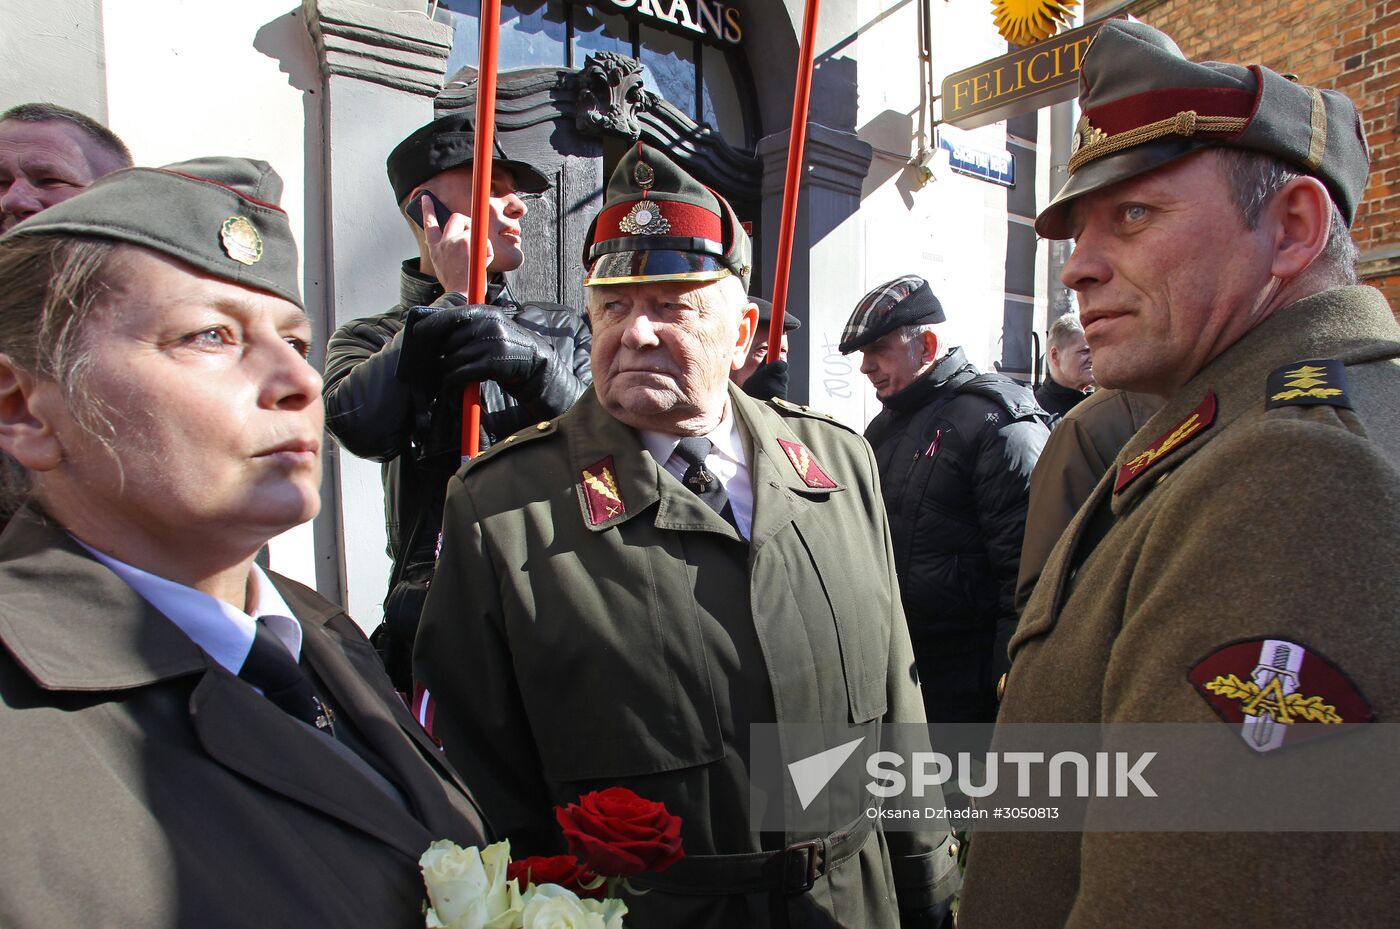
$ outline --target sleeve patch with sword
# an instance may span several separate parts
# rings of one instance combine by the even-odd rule
[[[1239,734],[1251,750],[1264,753],[1344,729],[1344,724],[1373,722],[1376,714],[1357,686],[1337,667],[1315,651],[1287,639],[1259,638],[1229,644],[1198,661],[1188,674],[1188,679],[1212,708],[1226,723],[1239,726]]]

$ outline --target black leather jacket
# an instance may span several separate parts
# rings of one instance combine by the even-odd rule
[[[407,312],[413,306],[465,304],[461,295],[444,293],[436,278],[417,272],[417,258],[403,262],[400,303],[386,313],[351,321],[338,328],[328,342],[323,391],[329,430],[345,449],[360,457],[382,462],[388,547],[394,568],[385,605],[386,624],[401,625],[409,645],[434,564],[447,482],[460,466],[461,398],[401,382],[396,376]],[[559,304],[517,303],[500,277],[493,277],[488,288],[488,302],[500,307],[520,325],[551,342],[561,362],[537,400],[522,404],[493,381],[481,383],[482,450],[513,432],[564,413],[591,382],[590,362],[591,334],[581,313]],[[403,675],[390,666],[396,685],[406,686]]]
[[[990,722],[996,717],[996,683],[1007,667],[1006,646],[1016,623],[1014,595],[1027,507],[1030,474],[1048,435],[1047,415],[1038,407],[1030,390],[1000,374],[979,374],[960,348],[954,348],[913,384],[884,401],[885,409],[868,425],[865,435],[874,447],[893,539],[898,577],[930,722]]]

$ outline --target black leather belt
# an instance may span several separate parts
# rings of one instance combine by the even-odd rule
[[[688,855],[662,873],[641,875],[628,880],[636,886],[676,894],[706,896],[780,891],[792,894],[804,893],[812,889],[816,881],[859,853],[872,833],[873,820],[861,814],[859,818],[827,836],[795,842],[778,851],[720,855]]]

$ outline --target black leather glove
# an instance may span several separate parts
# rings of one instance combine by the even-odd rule
[[[492,380],[523,404],[537,400],[553,377],[559,362],[550,344],[542,338],[517,324],[496,307],[487,305],[468,305],[457,307],[413,307],[408,313],[398,377],[402,380],[433,382],[450,389],[475,381]]]
[[[788,392],[788,363],[781,359],[776,361],[759,365],[742,387],[743,392],[756,399],[765,400],[776,398],[787,400]]]

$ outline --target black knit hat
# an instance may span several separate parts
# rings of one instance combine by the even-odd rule
[[[639,142],[624,155],[611,175],[601,212],[594,219],[584,239],[584,265],[589,268],[585,286],[653,281],[713,281],[734,273],[747,289],[751,272],[751,241],[726,199],[696,180],[662,153]]]
[[[1189,61],[1169,36],[1143,23],[1113,19],[1101,28],[1084,56],[1080,77],[1080,103],[1084,112],[1077,127],[1068,168],[1070,178],[1034,223],[1037,233],[1047,238],[1068,239],[1067,212],[1072,199],[1155,169],[1206,147],[1221,146],[1255,150],[1281,159],[1323,182],[1349,225],[1365,188],[1369,170],[1369,155],[1359,115],[1351,101],[1341,93],[1299,84],[1263,66]]]
[[[80,193],[15,225],[0,241],[31,235],[61,234],[103,237],[147,247],[238,285],[269,292],[301,306],[296,245],[287,215],[279,205],[282,180],[266,162],[235,157],[207,157],[154,168],[128,168],[105,176]]]
[[[942,323],[946,318],[942,307],[926,280],[916,275],[905,275],[880,285],[865,295],[857,305],[843,331],[838,350],[843,354],[849,354],[874,342],[902,326]]]
[[[464,111],[436,119],[410,134],[391,151],[386,163],[389,180],[397,201],[401,204],[416,187],[444,171],[473,163],[475,138],[471,116]],[[495,153],[492,162],[511,170],[517,193],[540,193],[550,188],[549,182],[539,170],[525,162],[511,159],[504,153],[498,134],[493,141]]]

